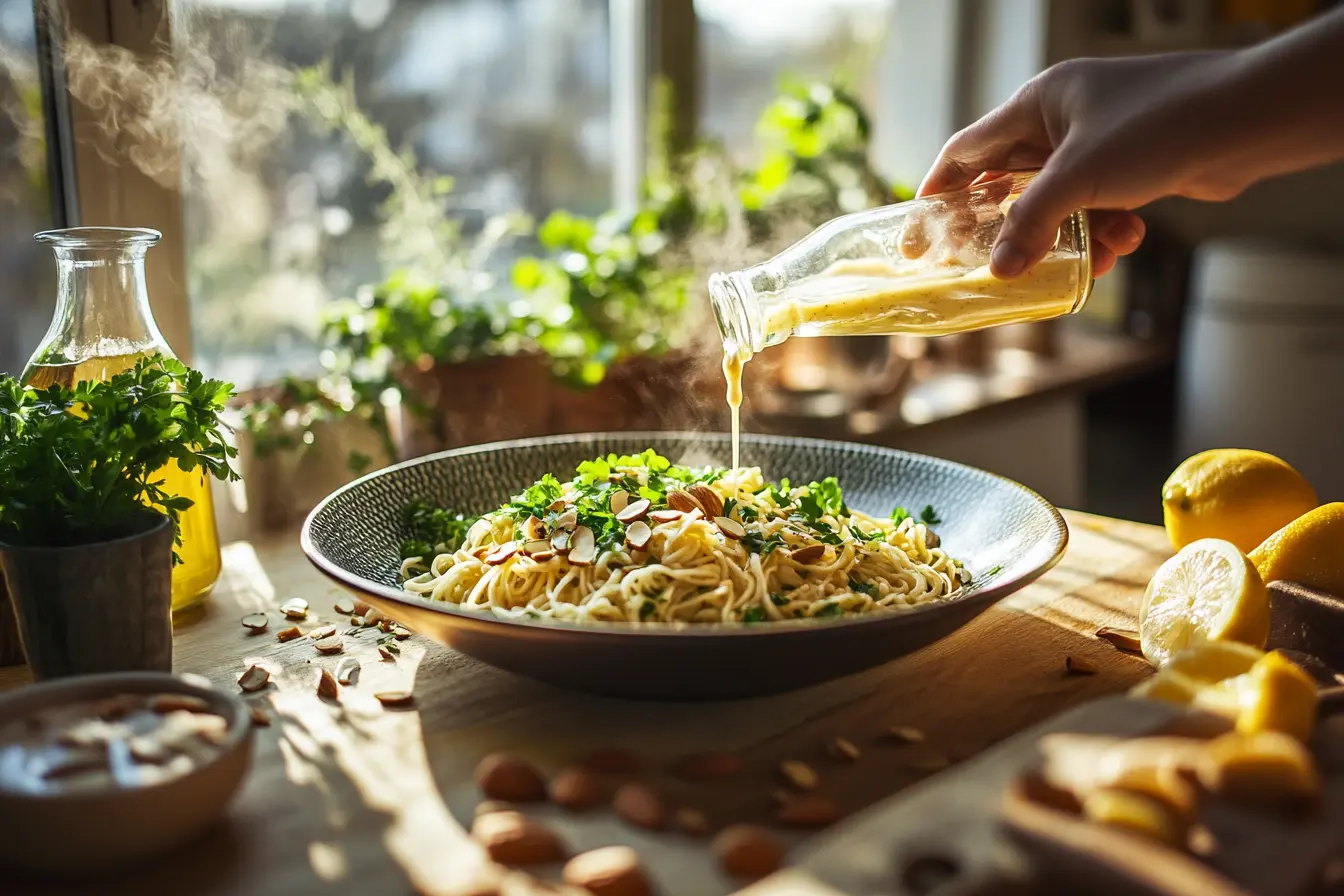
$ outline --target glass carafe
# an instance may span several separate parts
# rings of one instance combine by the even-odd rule
[[[1066,220],[1047,258],[1017,278],[1003,281],[989,274],[989,255],[1010,207],[1033,177],[1034,172],[1007,174],[963,190],[851,214],[831,221],[767,262],[735,272],[711,276],[708,289],[727,353],[746,357],[792,336],[905,334],[938,337],[996,325],[1049,319],[1080,310],[1092,284],[1087,216],[1079,210]]]
[[[134,365],[140,358],[151,355],[174,356],[152,317],[147,291],[144,266],[145,254],[160,238],[158,231],[138,228],[81,227],[38,233],[35,238],[53,248],[58,264],[58,288],[56,308],[52,323],[22,374],[24,383],[40,388],[55,384],[69,386],[81,381],[102,381]],[[182,543],[177,551],[183,562],[173,569],[172,606],[175,615],[204,601],[219,577],[221,561],[209,481],[200,470],[185,472],[172,465],[159,472],[166,491],[189,498],[194,504],[180,516]]]

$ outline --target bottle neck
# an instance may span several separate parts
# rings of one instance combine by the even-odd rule
[[[151,314],[143,262],[151,242],[141,239],[120,239],[96,241],[52,237],[46,240],[52,244],[58,267],[57,302],[51,325],[29,365],[76,364],[84,360],[150,352],[171,354]]]
[[[768,346],[766,327],[766,310],[780,288],[780,277],[771,261],[739,271],[712,275],[709,281],[709,294],[726,351],[756,353]]]

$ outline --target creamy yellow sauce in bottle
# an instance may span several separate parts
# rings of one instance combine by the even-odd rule
[[[1074,257],[1054,257],[1043,260],[1015,280],[994,278],[986,265],[954,276],[924,270],[906,274],[881,259],[842,260],[822,272],[787,289],[764,308],[766,344],[776,344],[791,336],[892,335],[941,336],[1005,324],[1045,320],[1068,314],[1086,293],[1080,280],[1085,275],[1085,263]],[[753,356],[749,348],[724,344],[723,368],[732,420],[733,468],[739,467],[741,380],[744,364]]]

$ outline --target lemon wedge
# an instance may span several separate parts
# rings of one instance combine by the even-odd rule
[[[1305,742],[1310,738],[1315,722],[1317,710],[1317,690],[1315,681],[1302,669],[1278,651],[1267,653],[1247,673],[1232,677],[1202,689],[1192,702],[1195,707],[1220,713],[1236,719],[1237,732],[1248,735],[1264,732],[1281,732]]]
[[[1218,738],[1209,743],[1196,769],[1198,781],[1208,791],[1242,803],[1270,807],[1314,801],[1321,792],[1321,780],[1312,755],[1299,741],[1282,733],[1268,732],[1249,734],[1235,732]]]
[[[1196,541],[1186,546],[1161,566],[1150,582],[1140,609],[1139,628],[1142,653],[1156,666],[1161,667],[1188,646],[1211,641],[1235,641],[1262,648],[1269,634],[1269,605],[1267,591],[1254,565],[1236,546],[1227,541],[1209,538]]]
[[[1207,641],[1189,646],[1172,657],[1163,667],[1163,673],[1176,674],[1200,684],[1212,684],[1247,673],[1266,656],[1264,651],[1256,647],[1234,641]]]

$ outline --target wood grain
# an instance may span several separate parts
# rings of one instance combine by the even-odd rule
[[[315,694],[319,667],[334,669],[340,657],[319,656],[308,638],[277,644],[281,601],[300,595],[312,605],[304,630],[336,622],[333,604],[343,594],[307,566],[291,536],[266,543],[228,545],[223,578],[201,618],[175,634],[175,665],[229,688],[249,662],[270,668],[275,684],[251,698],[275,716],[273,726],[258,730],[255,766],[229,818],[205,838],[139,873],[63,891],[42,886],[40,892],[306,894],[341,886],[347,892],[476,893],[480,881],[495,876],[465,834],[479,796],[470,773],[486,753],[515,752],[552,774],[597,746],[629,746],[650,758],[653,770],[645,776],[672,808],[691,806],[706,813],[713,829],[735,821],[771,822],[780,761],[797,758],[818,770],[821,793],[853,813],[1071,706],[1125,689],[1148,672],[1145,663],[1092,636],[1100,626],[1133,628],[1142,588],[1169,551],[1161,529],[1068,512],[1072,543],[1063,562],[1044,578],[937,645],[867,673],[780,697],[718,704],[651,704],[570,693],[481,665],[416,636],[400,643],[403,653],[391,662],[379,658],[373,631],[346,636],[346,653],[363,664],[357,685],[342,689],[340,705],[323,702]],[[623,842],[640,850],[661,893],[730,893],[740,884],[719,875],[703,839],[630,829],[605,810],[577,816],[545,806],[528,812],[555,827],[573,851]],[[678,755],[712,750],[739,753],[745,760],[743,773],[726,780],[689,783],[664,772]],[[373,692],[409,686],[415,691],[415,704],[407,710],[383,710]],[[862,756],[852,764],[827,756],[826,744],[838,735],[855,742]],[[272,613],[269,631],[250,636],[238,618],[254,610]],[[927,735],[923,743],[900,745],[885,733],[892,725],[913,726]],[[1097,675],[1068,675],[1063,664],[1067,655],[1090,660]],[[0,669],[0,688],[21,683],[23,674]],[[559,868],[542,868],[542,877],[557,880]],[[805,835],[780,833],[792,843]]]

